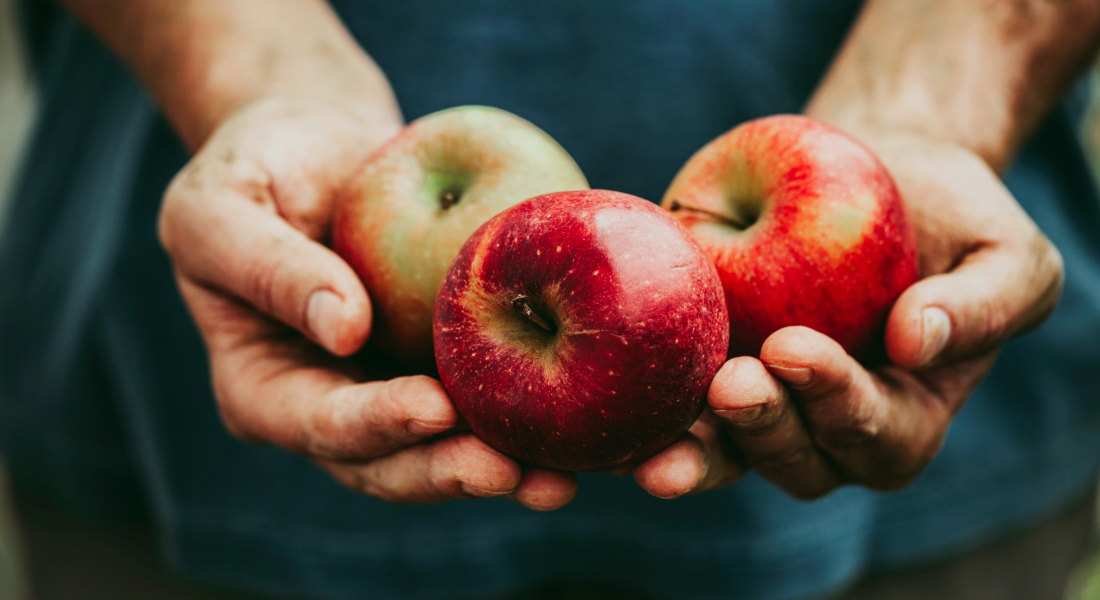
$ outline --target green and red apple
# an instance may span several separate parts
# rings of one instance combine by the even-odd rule
[[[587,189],[588,185],[580,169],[562,147],[536,126],[504,110],[474,106],[454,108],[429,115],[413,122],[369,159],[349,190],[337,206],[333,227],[333,244],[336,251],[349,262],[363,280],[375,312],[373,338],[383,350],[408,363],[430,362],[432,358],[432,312],[443,277],[463,243],[478,227],[503,210],[533,196],[552,192]]]
[[[769,334],[791,325],[808,326],[837,340],[852,356],[864,360],[882,353],[884,320],[897,297],[918,278],[915,236],[897,188],[889,173],[870,150],[836,128],[803,116],[781,115],[748,122],[715,139],[692,157],[675,178],[661,203],[689,230],[716,265],[724,289],[730,320],[730,356],[758,355]]]
[[[613,469],[643,460],[673,442],[700,416],[711,380],[724,362],[728,346],[729,325],[721,284],[715,266],[679,223],[653,203],[623,193],[593,190],[550,194],[530,199],[492,218],[469,238],[451,266],[438,296],[435,313],[435,352],[440,379],[461,415],[480,438],[507,455],[532,464],[577,471]]]

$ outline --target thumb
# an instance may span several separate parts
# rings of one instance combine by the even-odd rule
[[[281,217],[231,189],[223,188],[215,192],[189,193],[173,185],[166,195],[161,214],[159,232],[162,243],[172,258],[180,274],[200,283],[232,294],[299,331],[334,354],[345,356],[358,351],[370,333],[371,307],[364,287],[351,267],[335,253],[293,227]]]
[[[1032,243],[1017,245],[999,244],[982,247],[972,252],[957,266],[947,273],[931,276],[916,283],[901,295],[888,317],[885,334],[887,351],[894,363],[904,368],[916,368],[973,357],[991,351],[1012,337],[1038,326],[1054,309],[1061,291],[1063,276],[1062,258],[1057,250],[1040,232],[1035,231]]]

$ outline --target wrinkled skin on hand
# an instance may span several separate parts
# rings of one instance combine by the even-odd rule
[[[226,119],[172,183],[165,196],[159,226],[160,239],[173,260],[179,287],[207,345],[218,406],[227,429],[245,441],[277,445],[309,457],[350,488],[393,502],[438,502],[456,498],[507,496],[533,509],[548,510],[567,504],[576,490],[573,474],[522,466],[457,428],[458,415],[439,382],[424,375],[368,382],[350,358],[368,339],[371,323],[370,301],[357,275],[327,246],[335,200],[373,150],[399,131],[401,123],[318,101],[283,97],[252,102]]]
[[[1054,309],[1063,283],[1062,257],[1015,201],[996,174],[980,157],[961,147],[910,134],[869,130],[855,134],[878,154],[895,179],[917,229],[921,279],[902,294],[888,317],[885,342],[891,364],[867,371],[830,338],[804,327],[787,327],[767,338],[759,359],[741,356],[728,361],[710,384],[708,410],[684,437],[667,450],[632,469],[635,479],[649,492],[664,499],[729,485],[751,468],[797,498],[815,499],[846,483],[893,491],[912,482],[938,452],[952,417],[990,369],[1001,343],[1040,324]]]

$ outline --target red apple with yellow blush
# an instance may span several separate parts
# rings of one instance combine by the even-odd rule
[[[774,332],[786,326],[803,325],[834,338],[855,358],[868,361],[883,356],[883,332],[887,313],[900,294],[918,278],[915,235],[893,179],[872,152],[851,137],[826,124],[802,116],[780,115],[748,122],[715,139],[693,156],[676,176],[661,202],[691,233],[715,264],[723,285],[730,321],[730,356],[759,355],[763,342]]]
[[[432,364],[432,312],[441,281],[462,244],[482,223],[507,208],[533,196],[558,191],[588,189],[584,176],[567,152],[542,130],[505,110],[469,105],[434,113],[416,120],[370,158],[336,208],[333,227],[333,247],[357,271],[366,288],[374,310],[372,341],[386,354],[407,364]]]

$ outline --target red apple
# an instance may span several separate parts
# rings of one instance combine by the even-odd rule
[[[725,359],[729,329],[720,281],[712,263],[671,215],[643,199],[617,192],[596,190],[550,194],[528,200],[487,221],[463,246],[448,273],[437,300],[434,325],[436,358],[441,380],[462,416],[479,437],[505,454],[526,462],[560,469],[584,471],[612,469],[644,459],[671,443],[696,420],[703,408],[709,384]]]
[[[903,202],[889,173],[868,149],[839,130],[805,116],[781,115],[745,123],[711,142],[688,161],[670,186],[662,203],[691,233],[715,263],[723,284],[730,320],[730,356],[758,355],[767,336],[785,326],[804,325],[834,338],[855,358],[866,360],[882,353],[884,321],[894,301],[917,277],[916,241]]]
[[[476,228],[507,207],[539,194],[588,188],[585,178],[570,156],[551,137],[530,123],[505,111],[485,107],[458,107],[426,116],[412,123],[368,160],[358,177],[338,205],[333,224],[333,248],[355,268],[366,287],[374,309],[375,325],[371,340],[392,356],[408,363],[432,363],[432,311],[443,276],[463,243]]]

